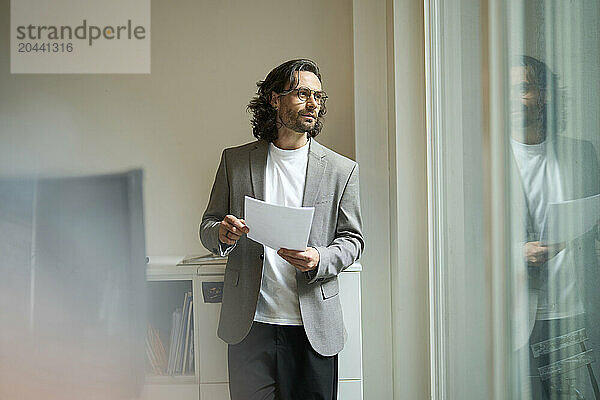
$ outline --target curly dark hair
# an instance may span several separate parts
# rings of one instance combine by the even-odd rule
[[[251,99],[247,107],[247,111],[253,113],[251,121],[253,129],[253,135],[257,138],[272,142],[276,140],[278,136],[276,121],[277,110],[271,105],[272,92],[284,95],[289,93],[297,88],[298,82],[294,72],[302,71],[306,71],[314,73],[322,83],[321,75],[317,65],[314,61],[307,59],[295,59],[286,62],[273,69],[264,80],[257,82],[257,95]],[[324,101],[319,111],[315,125],[312,130],[307,132],[307,136],[310,138],[316,137],[321,131],[323,126],[322,118],[326,113],[326,107]],[[286,84],[289,84],[289,88],[285,90]]]
[[[545,62],[531,56],[525,55],[519,55],[513,58],[513,66],[520,66],[524,67],[527,81],[533,84],[540,92],[539,100],[541,111],[538,117],[540,125],[546,130],[550,130],[549,133],[554,134],[558,131],[564,129],[566,120],[564,105],[565,90],[559,86],[559,82],[558,75],[553,72]],[[547,119],[550,113],[551,118]]]

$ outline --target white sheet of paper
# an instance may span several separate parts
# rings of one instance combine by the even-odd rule
[[[245,222],[249,229],[247,237],[275,250],[282,248],[302,251],[306,249],[310,232],[314,211],[314,207],[289,207],[271,204],[246,196],[245,197]]]
[[[542,241],[548,244],[567,242],[577,238],[590,230],[597,224],[600,219],[600,194],[593,196],[572,200],[548,204],[546,220],[546,229],[543,230],[542,237]]]

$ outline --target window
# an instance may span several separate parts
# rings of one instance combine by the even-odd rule
[[[432,347],[432,392],[433,398],[600,399],[597,382],[600,374],[594,355],[600,346],[600,256],[599,252],[600,176],[598,150],[600,143],[600,111],[599,20],[600,6],[597,1],[557,1],[523,0],[481,2],[465,0],[455,2],[428,1],[426,10],[429,161],[431,343]]]

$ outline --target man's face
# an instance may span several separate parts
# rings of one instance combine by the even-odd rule
[[[303,134],[314,129],[321,105],[315,101],[312,93],[305,102],[299,99],[297,90],[285,95],[277,95],[277,100],[273,101],[278,110],[278,116],[286,127],[296,132]],[[305,71],[300,71],[295,74],[299,82],[296,89],[306,88],[312,91],[322,91],[321,83],[318,78],[314,73]]]
[[[526,67],[522,66],[511,67],[511,118],[513,128],[522,129],[531,126],[539,121],[539,117],[542,111],[545,101],[542,97],[543,95],[538,87],[533,83],[528,80]]]

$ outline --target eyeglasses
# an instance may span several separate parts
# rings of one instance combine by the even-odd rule
[[[298,98],[301,102],[305,102],[313,95],[314,101],[320,105],[323,105],[328,97],[324,91],[314,91],[308,88],[302,87],[281,93],[283,96],[292,92],[296,92]]]

